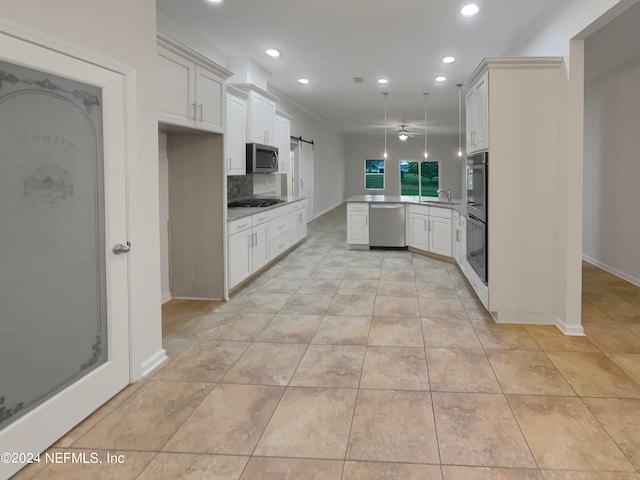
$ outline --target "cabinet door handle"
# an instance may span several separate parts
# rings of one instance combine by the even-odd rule
[[[228,170],[231,170],[232,164],[232,157],[229,157],[228,160]]]
[[[253,236],[255,240],[254,241],[254,246],[257,246],[258,242],[257,235],[257,233],[254,233]]]
[[[200,121],[203,121],[203,104],[201,104],[199,105],[200,113]]]
[[[194,103],[192,104],[193,108],[193,118],[195,121],[197,117],[196,114],[196,103]]]

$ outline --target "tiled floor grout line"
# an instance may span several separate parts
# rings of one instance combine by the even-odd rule
[[[249,468],[253,458],[263,458],[268,459],[281,458],[295,460],[321,460],[341,461],[340,478],[346,478],[345,474],[349,471],[347,468],[349,448],[353,431],[359,399],[360,399],[360,392],[366,389],[362,389],[362,383],[365,371],[365,361],[367,357],[368,350],[374,346],[369,344],[372,340],[372,334],[374,331],[374,317],[376,301],[379,295],[387,297],[406,298],[402,296],[392,295],[381,295],[382,292],[378,291],[382,282],[385,278],[389,281],[403,281],[401,275],[390,277],[389,272],[394,268],[398,268],[402,269],[403,261],[395,259],[398,258],[405,258],[397,255],[397,252],[390,252],[388,255],[387,252],[382,252],[382,254],[379,258],[380,262],[377,268],[379,272],[377,278],[372,280],[371,283],[375,280],[374,299],[373,305],[374,305],[371,315],[368,316],[369,321],[366,340],[364,345],[356,345],[365,349],[360,364],[360,372],[357,387],[354,388],[334,386],[324,387],[296,387],[291,385],[293,379],[298,372],[303,361],[312,348],[312,345],[325,345],[328,347],[335,348],[345,347],[349,345],[340,343],[337,339],[331,339],[330,342],[322,344],[314,344],[313,341],[322,326],[324,320],[327,316],[342,317],[342,312],[338,313],[329,313],[328,311],[335,298],[339,295],[347,295],[360,296],[364,295],[360,291],[348,294],[344,294],[340,292],[340,287],[347,279],[350,268],[356,267],[357,259],[361,261],[367,258],[359,252],[352,253],[344,250],[343,240],[342,236],[347,234],[341,230],[335,229],[330,229],[331,233],[322,237],[328,241],[325,243],[331,247],[323,250],[321,255],[315,256],[313,261],[315,262],[313,270],[306,272],[303,281],[292,291],[283,293],[283,295],[287,295],[288,300],[280,308],[277,312],[269,314],[270,318],[262,326],[259,332],[253,334],[252,339],[248,341],[244,340],[243,341],[235,340],[230,341],[223,339],[200,339],[196,337],[177,337],[181,340],[184,340],[185,344],[191,342],[192,344],[191,349],[202,348],[207,348],[208,345],[213,346],[219,342],[223,343],[230,342],[244,344],[244,348],[240,354],[226,369],[220,378],[218,382],[212,383],[213,387],[193,409],[187,418],[180,424],[169,438],[168,443],[175,436],[176,432],[180,430],[193,416],[195,412],[216,388],[221,385],[236,385],[255,386],[266,387],[265,380],[257,380],[253,383],[242,382],[240,383],[233,383],[223,382],[224,377],[241,359],[252,345],[260,344],[287,345],[305,345],[304,350],[298,359],[292,373],[289,377],[286,385],[280,385],[281,390],[280,395],[273,409],[270,414],[267,420],[265,417],[265,424],[261,431],[258,439],[252,450],[250,455],[244,454],[238,454],[228,453],[224,454],[208,453],[184,452],[163,452],[162,449],[166,446],[167,442],[157,450],[132,450],[112,449],[115,450],[121,450],[127,452],[129,451],[143,453],[152,453],[154,454],[145,464],[138,476],[143,476],[148,467],[153,463],[160,460],[162,454],[166,453],[172,455],[179,455],[183,454],[204,456],[213,457],[241,457],[246,459],[238,478],[243,477]],[[527,397],[553,397],[554,401],[557,399],[569,398],[567,399],[579,398],[581,404],[596,422],[598,426],[607,436],[608,440],[611,444],[611,449],[616,448],[622,452],[622,456],[634,467],[636,471],[640,471],[640,468],[635,466],[631,455],[629,456],[624,452],[620,446],[620,435],[611,432],[605,428],[605,419],[601,417],[596,416],[595,411],[590,407],[586,400],[590,398],[605,400],[627,400],[640,403],[640,400],[637,396],[631,399],[619,395],[615,397],[610,396],[604,397],[591,397],[587,395],[582,396],[577,393],[576,387],[571,383],[569,381],[563,372],[553,362],[549,355],[552,353],[583,353],[577,350],[573,350],[568,346],[566,352],[562,350],[558,351],[552,349],[547,351],[543,346],[545,343],[545,338],[534,335],[532,330],[524,329],[523,333],[519,333],[512,338],[510,334],[503,337],[500,333],[499,335],[500,329],[498,327],[495,338],[492,331],[485,332],[488,336],[483,337],[484,339],[484,343],[480,339],[478,332],[482,332],[482,328],[488,320],[476,319],[471,320],[471,316],[477,316],[477,312],[474,310],[478,300],[471,296],[461,296],[461,294],[468,294],[469,286],[467,285],[463,288],[461,281],[466,281],[460,276],[460,272],[453,269],[446,265],[442,268],[438,267],[438,265],[429,261],[422,262],[421,260],[416,261],[416,256],[412,253],[410,253],[408,259],[411,263],[411,267],[413,274],[412,282],[416,289],[416,295],[411,295],[410,298],[416,298],[418,302],[418,310],[420,315],[418,318],[420,326],[420,330],[422,337],[422,350],[424,354],[424,360],[426,368],[428,390],[399,389],[386,387],[387,388],[370,388],[365,390],[369,390],[383,392],[407,392],[423,394],[428,391],[431,399],[431,407],[434,425],[435,440],[438,451],[438,463],[436,464],[415,463],[415,465],[437,465],[439,468],[440,474],[442,478],[448,480],[448,477],[444,477],[446,467],[461,467],[478,468],[478,464],[470,465],[464,465],[467,463],[471,463],[471,460],[462,458],[457,458],[451,457],[455,460],[459,460],[459,462],[453,463],[449,462],[445,464],[442,458],[440,432],[439,432],[435,408],[432,371],[433,365],[430,364],[427,353],[429,349],[454,350],[470,350],[470,348],[466,348],[442,346],[437,341],[432,347],[427,347],[427,343],[424,336],[428,333],[422,318],[432,318],[430,317],[424,317],[420,301],[420,285],[426,285],[429,289],[428,285],[431,280],[435,284],[440,283],[444,284],[448,282],[454,289],[456,296],[451,298],[456,298],[462,305],[463,311],[466,315],[466,322],[470,325],[479,344],[479,348],[482,350],[482,354],[485,361],[489,366],[489,368],[498,386],[499,392],[494,393],[473,391],[473,387],[469,388],[464,388],[461,390],[457,390],[448,386],[448,385],[434,393],[444,393],[470,395],[478,395],[500,397],[507,403],[508,410],[504,410],[505,416],[509,411],[509,414],[515,421],[520,434],[523,438],[531,456],[537,468],[527,468],[519,467],[525,470],[539,473],[543,471],[540,467],[538,460],[534,454],[529,440],[524,434],[523,426],[516,416],[513,408],[509,399],[514,398],[512,399]],[[355,390],[355,398],[353,401],[353,407],[350,424],[344,451],[344,455],[342,459],[328,458],[315,458],[311,456],[301,455],[301,453],[313,455],[312,451],[307,449],[290,451],[290,453],[299,453],[296,455],[279,455],[275,456],[267,455],[255,455],[255,451],[263,440],[267,429],[271,423],[276,411],[281,407],[284,398],[289,390],[294,389],[294,388],[307,389],[311,390],[320,388],[324,389]],[[543,352],[545,359],[553,365],[554,371],[558,373],[563,380],[569,385],[574,395],[566,395],[560,394],[556,395],[542,394],[505,394],[505,387],[497,374],[496,368],[493,363],[489,360],[489,352],[494,350],[508,352]],[[303,295],[298,293],[302,287],[302,285],[310,279],[317,279],[318,285],[321,285],[323,279],[331,280],[327,283],[336,283],[337,287],[331,295],[331,300],[323,313],[317,314],[300,314],[303,315],[316,315],[320,317],[320,319],[313,330],[313,332],[310,337],[304,337],[309,339],[304,341],[279,342],[266,340],[259,340],[259,338],[271,324],[279,315],[285,315],[282,311],[294,295]],[[279,275],[283,275],[283,280],[290,269],[303,268],[304,251],[310,252],[314,252],[317,247],[321,246],[319,241],[315,242],[312,236],[322,232],[322,228],[318,228],[320,224],[316,224],[315,228],[310,228],[310,238],[303,244],[284,258],[283,261],[296,262],[295,266],[287,266],[278,270],[277,272],[271,272],[268,281],[272,279],[278,278]],[[319,273],[330,275],[333,273],[332,269],[336,267],[336,273],[339,269],[341,260],[345,262],[346,273],[338,278],[321,276],[317,277],[313,276],[314,272],[319,268],[323,268],[321,265],[325,262],[331,262],[333,258],[337,261],[337,265],[324,265],[328,269],[326,270],[319,271]],[[633,384],[640,384],[626,369],[616,362],[609,356],[615,353],[625,353],[614,351],[606,353],[604,348],[592,342],[595,347],[596,353],[616,365],[618,369],[624,372],[627,377],[629,377]],[[243,287],[242,291],[246,292],[250,295],[254,293],[263,294],[270,292],[266,292],[260,291],[260,288],[264,286],[266,282],[261,282],[261,277],[260,277]],[[131,397],[135,395],[139,390],[134,391],[119,403],[86,432],[84,432],[80,438],[98,426],[106,418],[120,407],[130,401]],[[379,460],[359,460],[354,462],[362,464],[366,463],[375,464],[380,464],[382,469],[385,464],[400,465],[410,463],[412,462],[389,461]],[[623,327],[631,333],[632,333],[631,337],[637,337],[637,335],[622,323],[607,313],[603,313],[606,317],[609,320],[619,327]],[[419,279],[417,273],[429,270],[429,269],[433,269],[433,281],[427,277]],[[525,347],[529,343],[522,343],[520,337],[525,338],[525,332],[527,338],[530,337],[532,341],[532,346],[534,345],[538,348],[533,350]],[[224,313],[224,314],[233,316],[238,315],[242,315],[246,312],[241,308],[237,310],[232,310]],[[409,348],[402,345],[381,345],[382,348],[393,350],[394,349]],[[434,293],[433,297],[424,297],[427,298],[433,298],[434,301],[445,297],[449,298],[447,295],[443,295],[439,293]],[[337,219],[342,223],[344,220],[341,213],[339,220],[338,216],[332,217],[331,222],[326,222],[321,225],[323,226],[328,225],[332,222]],[[605,289],[612,298],[623,298],[621,295],[607,289]],[[391,316],[396,319],[399,319],[399,323],[406,324],[406,317],[402,316]],[[345,418],[343,422],[339,424],[341,429],[346,430],[346,422],[349,415],[344,415]],[[513,469],[513,475],[517,475],[518,468],[504,467],[499,467],[508,470]],[[149,378],[144,380],[144,382],[162,381],[162,379]],[[442,281],[440,280],[443,274],[441,271],[446,273],[447,282]],[[252,309],[246,313],[254,316],[257,312]],[[608,345],[613,345],[613,340],[606,340],[604,344]],[[272,270],[270,269],[262,273],[261,275],[267,275]],[[593,305],[593,308],[600,312],[601,307]],[[181,382],[176,382],[165,380],[165,382],[178,384]],[[203,315],[203,312],[193,312],[198,314],[196,317]],[[437,290],[437,292],[445,292],[445,288],[441,290]],[[489,338],[489,346],[484,346]],[[72,449],[75,447],[71,446],[72,447],[63,447],[67,449]],[[499,468],[496,466],[491,467],[487,465],[487,468]],[[628,315],[628,313],[625,309],[624,315]],[[565,469],[565,471],[575,471],[570,469]],[[195,346],[196,342],[200,342],[197,347]],[[621,394],[625,393],[626,391],[622,389]],[[308,295],[315,295],[311,291]],[[381,458],[387,457],[389,455],[383,455]],[[589,304],[589,299],[584,301]],[[182,348],[178,344],[176,348]],[[471,348],[471,350],[477,350],[477,348]],[[515,425],[512,432],[515,433]],[[594,470],[585,470],[582,471],[596,471]],[[520,330],[514,329],[517,333]],[[274,282],[274,287],[278,282]],[[337,469],[336,467],[336,479],[337,477]],[[347,259],[350,259],[347,265]],[[441,440],[445,442],[446,438]],[[82,448],[86,451],[88,448]],[[295,279],[292,281],[300,281]],[[286,280],[282,281],[286,284]],[[344,413],[348,413],[347,409]],[[305,329],[305,332],[310,331]],[[591,335],[586,338],[589,339]],[[604,343],[600,342],[602,346]],[[464,299],[470,299],[467,301]],[[294,312],[292,315],[296,315]],[[176,355],[178,358],[180,355]],[[384,385],[382,382],[380,385]],[[250,326],[249,322],[247,325]],[[287,452],[287,450],[282,451]]]

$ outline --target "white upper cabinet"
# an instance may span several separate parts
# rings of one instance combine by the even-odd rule
[[[466,138],[467,154],[489,149],[489,139],[488,102],[488,72],[484,72],[469,88],[466,93]]]
[[[276,120],[276,125],[277,145],[279,152],[279,173],[289,173],[289,166],[291,125],[291,121],[281,113],[278,113],[275,118]]]
[[[246,142],[245,130],[246,106],[246,97],[242,92],[233,90],[228,86],[227,95],[227,133],[225,137],[226,145],[227,175],[244,175],[246,172],[246,150],[245,146]]]
[[[158,122],[219,133],[224,133],[225,125],[225,82],[232,72],[220,66],[164,35],[158,35],[159,111]]]
[[[268,145],[273,146],[278,146],[278,139],[276,131],[276,103],[278,98],[252,84],[235,84],[234,86],[242,91],[247,93],[249,97],[249,108],[247,114],[247,134],[248,142]]]
[[[202,130],[217,131],[223,128],[223,113],[222,102],[224,86],[225,81],[213,73],[203,68],[196,66],[196,111],[196,126]]]

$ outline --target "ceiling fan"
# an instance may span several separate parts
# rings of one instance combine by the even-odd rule
[[[399,131],[398,132],[398,137],[400,141],[405,141],[410,137],[416,136],[417,135],[421,135],[421,134],[407,129],[408,125],[406,124],[401,124],[400,127],[401,127]]]

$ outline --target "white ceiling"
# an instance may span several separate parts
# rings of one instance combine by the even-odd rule
[[[270,85],[346,134],[379,134],[384,127],[383,91],[388,91],[388,125],[393,129],[407,123],[413,131],[424,131],[424,92],[429,92],[428,103],[429,133],[458,133],[458,94],[456,84],[463,83],[484,56],[514,55],[568,0],[475,0],[481,12],[473,18],[465,18],[459,12],[465,0],[225,0],[220,6],[201,0],[156,0],[158,13],[186,31],[205,45],[218,50],[228,57],[250,57],[271,72]],[[272,47],[282,51],[278,59],[267,57],[263,50]],[[440,61],[446,55],[456,56],[456,63],[445,65]],[[383,76],[391,80],[386,87],[377,86],[376,79]],[[310,79],[310,85],[302,86],[296,82],[301,75]],[[446,75],[447,82],[438,85],[434,80],[437,75]],[[355,84],[352,77],[365,77],[365,84]]]

